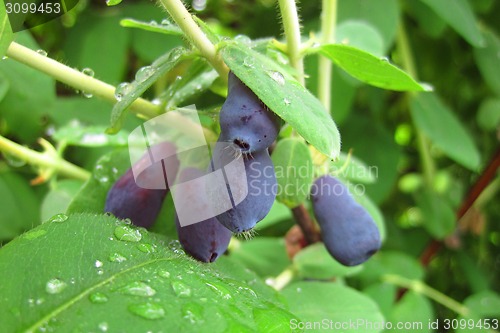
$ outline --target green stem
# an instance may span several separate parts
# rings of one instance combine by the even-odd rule
[[[87,180],[90,176],[89,172],[77,166],[66,161],[58,156],[54,156],[50,154],[37,152],[9,140],[2,136],[0,136],[0,151],[10,154],[32,165],[48,169],[52,169],[65,176],[83,180]]]
[[[184,5],[181,0],[160,0],[160,2],[184,33],[189,40],[212,65],[219,74],[223,80],[227,80],[229,70],[218,53],[216,48],[196,23]]]
[[[14,42],[12,42],[9,47],[6,55],[10,58],[46,74],[74,88],[115,103],[115,87],[80,72],[48,57],[42,55],[28,48]],[[157,105],[152,104],[152,103],[141,98],[139,98],[131,104],[130,110],[135,113],[144,115],[145,117],[152,118],[158,115],[160,110]]]
[[[334,43],[335,39],[335,32],[337,16],[337,0],[322,0],[321,27],[321,45]],[[332,66],[332,61],[323,56],[319,55],[318,78],[318,97],[324,106],[327,112],[330,113],[331,101],[331,88]]]
[[[284,31],[287,43],[287,50],[291,65],[297,72],[297,80],[303,85],[305,85],[304,76],[304,71],[303,58],[301,52],[301,36],[299,19],[295,2],[295,0],[279,0],[279,5],[284,27]]]
[[[414,280],[408,279],[398,275],[389,274],[383,276],[381,280],[413,291],[428,297],[429,298],[457,313],[463,316],[467,316],[469,314],[470,310],[465,306],[453,299],[433,288],[418,280]]]
[[[435,173],[435,165],[430,153],[429,144],[428,140],[422,131],[415,127],[417,135],[418,148],[422,163],[423,172],[425,181],[428,187],[432,187]],[[415,79],[417,79],[417,72],[409,41],[408,38],[403,21],[400,21],[397,38],[398,49],[401,55],[403,68]]]
[[[272,287],[276,290],[281,290],[289,284],[293,279],[295,275],[294,270],[291,266],[282,272],[275,278],[270,278],[266,280],[266,284],[270,285]]]

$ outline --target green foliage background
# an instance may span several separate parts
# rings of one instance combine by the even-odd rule
[[[97,330],[109,324],[109,331],[130,328],[159,331],[167,327],[196,332],[205,328],[217,331],[266,331],[288,332],[290,319],[310,321],[326,318],[339,322],[356,319],[416,322],[440,321],[438,332],[444,332],[444,318],[500,318],[500,216],[498,171],[475,205],[459,220],[455,217],[491,159],[497,155],[500,129],[500,2],[492,0],[338,0],[337,44],[310,50],[305,59],[306,88],[316,96],[319,53],[333,60],[331,115],[340,132],[342,147],[341,162],[351,148],[354,157],[344,178],[366,187],[366,195],[359,198],[383,230],[385,238],[382,250],[359,268],[345,268],[329,257],[321,243],[305,248],[291,260],[286,253],[284,235],[295,224],[288,207],[303,201],[303,197],[281,198],[258,227],[258,236],[249,241],[234,240],[228,255],[206,268],[188,258],[169,242],[175,238],[172,202],[169,196],[151,234],[143,230],[142,245],[116,241],[116,228],[127,227],[101,214],[107,189],[129,167],[125,146],[127,133],[143,121],[127,114],[122,132],[97,143],[84,140],[87,134],[102,135],[109,124],[113,104],[93,97],[85,98],[82,93],[9,58],[0,61],[0,135],[35,150],[40,150],[37,138],[43,137],[63,152],[65,159],[94,173],[88,182],[58,176],[41,185],[29,185],[38,170],[5,153],[0,160],[0,321],[8,332],[50,328],[60,332]],[[76,69],[92,68],[96,78],[115,86],[133,80],[136,72],[177,46],[190,46],[180,33],[148,31],[169,16],[156,5],[146,1],[126,1],[110,8],[102,1],[81,1],[74,10],[54,21],[13,35],[14,41],[35,50],[45,50],[50,57]],[[256,48],[282,70],[287,79],[293,75],[285,55],[262,39],[284,37],[274,0],[244,1],[210,0],[202,11],[193,11],[216,34],[237,40],[262,41]],[[224,100],[225,88],[205,63],[194,60],[176,65],[144,92],[147,99],[159,98],[169,107],[196,104],[205,126],[217,132],[217,113]],[[299,3],[304,42],[310,32],[319,35],[321,2],[316,0]],[[387,60],[410,74],[408,86],[391,86],[397,79],[382,83],[371,71]],[[309,158],[301,140],[294,142],[284,127],[273,162],[285,165],[286,144],[297,150],[296,165]],[[223,56],[232,70],[244,72],[238,46],[224,48]],[[319,120],[311,114],[280,115],[296,128]],[[3,54],[11,40],[2,5],[0,50]],[[294,278],[281,292],[276,292],[263,283],[269,278],[280,281],[290,273]],[[56,277],[68,284],[60,294],[46,294],[46,282]],[[125,18],[157,23],[145,29],[121,27],[120,21]],[[419,259],[434,241],[442,245],[427,267]],[[155,320],[136,313],[159,306],[168,313]],[[302,131],[317,141],[325,133],[335,137],[332,127],[318,134],[305,126]],[[66,222],[42,224],[58,213],[73,213]],[[409,93],[394,90],[421,90],[418,81],[433,85],[433,92]],[[99,292],[111,300],[95,305],[91,297]],[[128,258],[124,265],[109,259],[117,253]],[[258,91],[258,81],[248,72],[248,85]],[[188,271],[203,270],[206,279],[193,278]],[[194,293],[185,298],[180,280]],[[149,290],[145,285],[156,290],[151,299],[140,294]],[[98,275],[96,261],[103,262],[104,275]],[[130,294],[129,287],[138,281],[144,284]],[[414,69],[409,66],[405,46],[410,50]],[[289,90],[283,90],[283,95],[273,95],[277,104]],[[398,287],[410,288],[400,299]],[[377,332],[381,329],[359,329],[352,332]],[[365,83],[374,79],[382,89]],[[355,64],[358,56],[369,65]],[[326,141],[323,152],[334,148]],[[436,290],[446,299],[433,297]]]

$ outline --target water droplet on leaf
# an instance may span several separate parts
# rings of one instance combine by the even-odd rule
[[[89,300],[93,303],[99,304],[100,303],[105,303],[108,301],[108,297],[104,294],[100,292],[95,292],[89,295]]]
[[[47,52],[46,51],[42,49],[39,49],[35,52],[38,53],[40,55],[45,56],[43,57],[47,56]]]
[[[135,80],[139,82],[143,82],[145,81],[153,75],[155,70],[152,66],[144,66],[137,71],[135,76]]]
[[[110,255],[109,260],[109,261],[114,262],[120,263],[125,261],[128,259],[122,255],[118,253],[114,253]]]
[[[42,229],[35,229],[24,234],[22,238],[30,240],[38,238],[41,236],[45,235],[47,232],[46,230]]]
[[[220,296],[225,299],[230,299],[232,298],[231,294],[228,289],[220,285],[213,282],[209,283],[209,282],[204,283],[211,289],[217,293]]]
[[[132,86],[131,84],[127,82],[123,82],[118,85],[115,90],[115,97],[117,101],[121,101],[123,97],[130,93]]]
[[[138,242],[142,239],[142,235],[138,229],[135,229],[127,225],[120,225],[122,226],[117,226],[114,231],[114,234],[117,239],[121,241]]]
[[[172,284],[171,284],[175,294],[179,297],[190,297],[192,292],[189,286],[184,283],[180,281],[173,281]]]
[[[165,316],[165,311],[161,305],[154,303],[147,302],[147,303],[132,304],[128,308],[129,311],[134,314],[146,319],[154,320],[155,319],[159,319]]]
[[[267,71],[268,75],[276,82],[280,85],[284,87],[285,81],[284,75],[277,71]]]
[[[60,223],[64,222],[69,219],[68,215],[61,213],[59,214],[57,214],[50,218],[47,222],[50,223],[54,222],[56,223]]]
[[[2,151],[2,154],[5,159],[10,166],[15,167],[21,167],[25,165],[26,165],[26,161],[17,157],[17,156],[11,154],[6,152]]]
[[[136,296],[150,297],[156,294],[156,290],[151,287],[147,284],[143,282],[139,281],[135,281],[130,283],[119,289],[121,293],[129,295]]]
[[[67,286],[67,284],[63,281],[59,279],[55,278],[49,280],[46,285],[46,292],[50,294],[57,294],[63,291]]]
[[[98,327],[101,332],[107,332],[109,327],[108,323],[104,322],[100,322],[102,323],[99,323]]]
[[[136,247],[142,252],[147,253],[151,253],[155,252],[154,246],[150,244],[145,243],[143,244],[138,244]]]

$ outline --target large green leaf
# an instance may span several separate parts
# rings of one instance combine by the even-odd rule
[[[188,54],[186,49],[181,46],[170,51],[166,54],[156,60],[149,66],[142,67],[136,74],[136,78],[133,82],[120,84],[116,89],[115,95],[119,101],[113,107],[111,115],[111,122],[110,127],[106,130],[110,134],[114,134],[118,132],[122,125],[127,112],[128,107],[162,76],[175,67],[181,60],[185,59],[186,55]]]
[[[90,212],[99,213],[104,212],[104,209],[107,193],[116,180],[125,173],[127,169],[131,167],[130,162],[130,158],[126,149],[119,149],[101,157],[97,162],[92,172],[92,176],[85,184],[74,198],[70,204],[67,211],[68,213],[85,212]]]
[[[300,135],[321,152],[331,158],[336,158],[340,152],[340,137],[337,127],[317,98],[315,97],[298,82],[283,70],[279,65],[263,55],[241,44],[227,42],[223,47],[221,53],[224,60],[231,70],[275,113],[291,125]]]
[[[474,142],[472,137],[449,108],[441,102],[437,95],[430,93],[420,94],[413,98],[410,107],[411,114],[417,128],[423,131],[435,145],[443,151],[443,153],[462,165],[472,170],[477,170],[480,164],[480,156],[479,151]]]
[[[383,326],[384,318],[374,301],[357,291],[346,286],[335,283],[313,282],[297,282],[286,287],[282,292],[288,303],[292,312],[299,316],[301,322],[292,320],[290,323],[290,328],[301,328],[307,331],[314,329],[314,332],[336,332],[340,333],[355,332],[371,333],[380,332]],[[312,327],[316,323],[320,323],[319,327]],[[360,324],[361,322],[369,325]]]
[[[257,237],[249,241],[236,241],[230,253],[231,258],[241,263],[246,267],[250,269],[262,277],[271,277],[276,276],[282,272],[286,267],[290,265],[290,260],[288,257],[285,246],[285,242],[283,238],[273,237]]]
[[[348,267],[341,264],[334,259],[327,251],[323,243],[316,243],[306,247],[296,254],[293,258],[294,267],[301,277],[313,279],[330,279],[334,277],[340,277],[352,275],[362,270],[363,266],[359,265],[354,267]]]
[[[295,207],[302,203],[309,195],[310,189],[313,179],[313,165],[312,160],[308,146],[302,140],[294,138],[288,138],[278,142],[273,152],[272,157],[278,185],[277,200],[291,208]]]
[[[423,217],[423,224],[427,231],[435,238],[442,239],[452,233],[455,228],[455,222],[456,220],[454,211],[450,204],[447,201],[434,191],[423,189],[415,194],[416,203],[422,211]]]
[[[0,57],[4,56],[8,48],[14,37],[10,24],[8,16],[5,9],[4,1],[0,0],[0,37],[1,35],[0,42]]]
[[[53,104],[55,100],[55,81],[50,77],[34,69],[10,59],[0,60],[0,73],[9,83],[9,88],[4,97],[0,102],[0,115],[3,119],[3,134],[5,135],[5,130],[15,132],[15,136],[25,143],[29,143],[33,141],[39,136],[42,131],[42,118]],[[27,31],[23,31],[16,33],[16,42],[34,50],[40,49],[36,42]]]
[[[429,333],[434,331],[429,327],[429,323],[433,321],[434,317],[434,313],[430,301],[425,297],[412,291],[407,291],[403,297],[397,302],[388,318],[390,322],[397,325],[397,323],[404,323],[405,326],[398,328],[398,332],[411,333]]]
[[[375,1],[365,0],[351,0],[347,1],[338,1],[338,20],[341,25],[346,20],[356,20],[368,23],[378,30],[383,39],[385,51],[392,45],[397,32],[398,25],[400,17],[400,13],[399,2],[396,0],[379,0]]]
[[[40,220],[40,215],[39,210],[40,204],[38,199],[26,180],[18,174],[13,172],[8,171],[0,173],[0,227],[0,241],[10,240],[25,231],[33,227],[33,224],[37,225]]]
[[[484,79],[493,91],[500,97],[500,67],[498,66],[500,50],[500,39],[493,31],[485,31],[483,34],[486,44],[485,48],[478,48],[474,49],[474,57],[478,67]]]
[[[318,52],[330,59],[341,68],[354,77],[368,84],[384,89],[400,91],[422,91],[429,90],[428,86],[420,84],[403,71],[390,63],[388,59],[383,57],[381,58],[362,50],[348,45],[334,44],[327,44],[320,47]]]
[[[267,327],[288,328],[289,322],[294,316],[280,307],[275,292],[268,287],[241,266],[223,260],[211,265],[200,263],[186,256],[176,241],[172,242],[109,216],[90,214],[78,214],[70,216],[59,215],[11,242],[0,250],[0,272],[10,272],[1,276],[2,295],[0,299],[0,314],[3,332],[18,332],[53,331],[57,332],[90,331],[143,332],[147,331],[208,332],[254,332],[258,329]],[[266,311],[279,314],[275,317],[261,315],[255,312]]]
[[[423,2],[433,10],[470,44],[476,47],[479,47],[483,45],[483,39],[481,35],[473,12],[467,0],[420,0]]]

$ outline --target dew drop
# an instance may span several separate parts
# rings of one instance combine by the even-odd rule
[[[118,253],[114,253],[109,256],[109,261],[119,263],[123,262],[127,260],[127,258],[122,255]]]
[[[136,247],[142,252],[147,253],[151,253],[155,252],[154,246],[150,244],[146,243],[142,243],[144,244],[138,244]]]
[[[94,77],[95,73],[91,68],[85,67],[87,68],[82,69],[82,73],[88,76],[93,77]]]
[[[47,52],[46,51],[42,49],[39,49],[35,52],[38,53],[40,55],[41,55],[45,57],[47,56]]]
[[[123,97],[130,93],[132,86],[131,84],[127,82],[123,82],[118,85],[115,90],[115,98],[117,101],[121,101]]]
[[[150,297],[155,295],[156,294],[156,290],[151,287],[147,284],[143,282],[139,281],[135,281],[128,284],[119,289],[119,292],[129,295],[136,296]]]
[[[202,11],[206,8],[207,2],[207,0],[193,0],[192,2],[192,6],[194,10],[198,11]]]
[[[9,153],[5,152],[2,151],[2,154],[5,159],[10,166],[15,167],[22,167],[22,166],[26,165],[26,161],[15,156]]]
[[[244,58],[243,65],[249,68],[254,68],[255,65],[254,58],[249,56]]]
[[[430,84],[426,83],[421,83],[419,84],[423,87],[424,91],[430,92],[434,91],[434,87]]]
[[[157,273],[157,275],[163,278],[167,278],[166,279],[170,278],[170,272],[169,272],[165,270],[159,270]]]
[[[45,235],[47,232],[46,230],[42,229],[35,229],[24,234],[23,237],[24,239],[31,240],[38,238],[41,236]]]
[[[35,302],[36,305],[40,305],[44,303],[45,299],[43,298],[38,298]]]
[[[33,298],[29,298],[27,301],[28,305],[31,307],[33,307],[35,304],[35,300]]]
[[[284,78],[283,74],[277,71],[268,71],[267,73],[273,80],[279,84],[279,85],[284,86],[285,82],[285,78]]]
[[[231,294],[228,289],[218,284],[212,282],[210,283],[206,282],[205,284],[211,289],[217,293],[220,296],[225,299],[230,299],[232,298]]]
[[[135,80],[139,82],[143,82],[145,81],[153,75],[155,70],[152,66],[144,66],[137,71],[135,76]]]
[[[103,165],[99,164],[94,168],[94,170],[93,177],[100,183],[104,185],[105,184],[109,182],[109,180],[110,180],[106,170]]]
[[[155,319],[159,319],[165,316],[165,311],[161,305],[154,303],[146,302],[148,303],[143,303],[133,304],[128,307],[128,310],[132,313],[146,319],[154,320]]]
[[[385,62],[388,63],[389,62],[389,58],[387,57],[381,57],[380,60],[381,62]]]
[[[4,60],[8,59],[8,56],[4,56],[3,55],[2,60]]]
[[[67,284],[63,281],[59,279],[55,278],[49,280],[46,285],[46,292],[50,294],[57,294],[63,291],[67,286]]]
[[[240,34],[240,35],[235,36],[235,41],[239,42],[246,45],[250,45],[251,44],[251,40],[248,36]]]
[[[97,268],[101,268],[103,266],[103,262],[99,260],[96,260],[95,263],[95,267]]]
[[[168,245],[171,250],[176,254],[185,254],[184,250],[183,250],[181,245],[179,241],[177,240],[172,240]]]
[[[158,26],[158,22],[154,20],[151,20],[149,23],[149,25],[154,26]]]
[[[50,218],[47,222],[52,223],[52,222],[59,223],[65,222],[69,218],[68,215],[61,213],[62,214],[57,214]]]
[[[98,304],[105,303],[108,301],[108,297],[104,294],[100,292],[95,292],[89,295],[89,300],[93,303]]]
[[[161,21],[161,25],[163,25],[167,26],[172,25],[172,22],[168,19],[164,19]]]
[[[189,286],[184,283],[180,281],[173,281],[171,284],[175,294],[179,297],[190,297],[192,292]]]
[[[104,274],[104,270],[102,269],[98,269],[97,272],[98,275],[103,275]]]
[[[182,313],[182,317],[190,322],[190,324],[194,324],[203,323],[203,307],[200,305],[196,303],[188,303],[183,306],[181,311]]]
[[[126,225],[120,225],[122,226],[117,226],[114,231],[114,234],[117,239],[121,241],[135,242],[139,242],[141,240],[142,236],[142,235],[138,229],[135,229],[130,226]]]
[[[123,1],[121,0],[106,0],[106,5],[108,6],[112,6],[120,4]]]
[[[284,99],[283,101],[286,106],[289,106],[291,103],[289,99],[285,98]]]
[[[101,332],[107,332],[109,327],[108,323],[106,322],[103,322],[99,323],[98,327]]]

